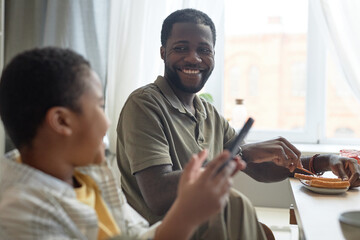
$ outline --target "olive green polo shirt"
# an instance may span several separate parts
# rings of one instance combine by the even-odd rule
[[[197,96],[195,97],[194,102],[196,112],[195,116],[186,109],[174,93],[165,78],[159,76],[155,82],[147,85],[136,90],[129,96],[121,112],[117,128],[117,158],[121,176],[122,186],[129,203],[143,216],[152,224],[162,218],[153,214],[145,203],[138,186],[134,174],[152,166],[167,164],[171,164],[174,170],[181,170],[186,165],[192,154],[197,153],[206,148],[209,152],[208,159],[212,159],[221,152],[229,145],[236,135],[235,131],[229,124],[217,111],[214,106]]]

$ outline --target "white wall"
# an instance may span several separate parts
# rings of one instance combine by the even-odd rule
[[[264,183],[258,182],[253,179],[244,173],[240,171],[234,178],[234,187],[248,197],[255,207],[261,207],[287,208],[294,203],[294,199],[291,192],[289,180],[287,179],[280,182],[272,183]]]

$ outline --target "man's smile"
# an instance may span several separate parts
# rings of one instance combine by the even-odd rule
[[[199,74],[204,70],[197,68],[178,68],[178,72],[179,71],[185,74],[191,75],[195,75]]]

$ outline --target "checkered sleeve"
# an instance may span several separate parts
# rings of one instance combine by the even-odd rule
[[[14,188],[7,192],[6,193],[6,198],[1,202],[0,209],[0,239],[48,239],[86,239],[82,236],[79,236],[76,229],[71,230],[76,227],[73,221],[64,212],[56,210],[61,208],[53,206],[60,203],[51,199],[46,199],[42,196],[40,197],[38,192],[34,192],[30,195],[29,192],[19,191],[15,188]],[[39,199],[45,200],[47,201],[39,201]]]

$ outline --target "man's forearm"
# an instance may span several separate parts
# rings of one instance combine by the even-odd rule
[[[292,174],[288,169],[284,167],[278,166],[271,162],[266,162],[262,163],[248,163],[247,167],[244,172],[248,174],[251,177],[260,182],[274,182],[283,180],[290,176],[291,178],[296,172],[303,173],[301,170],[295,170]],[[313,163],[315,172],[329,171],[328,155],[318,155]],[[309,162],[312,156],[301,157],[302,164],[305,169],[309,170]]]
[[[158,166],[147,169],[135,174],[137,181],[145,201],[148,207],[152,210],[155,215],[161,216],[165,214],[174,202],[177,195],[177,188],[178,184],[182,171],[172,171],[172,167],[169,165],[165,165],[163,166]]]
[[[157,194],[157,196],[155,195],[153,203],[155,206],[153,207],[157,210],[157,214],[162,215],[163,215],[169,210],[171,206],[174,202],[177,196],[177,189],[180,177],[181,177],[182,171],[173,171],[175,172],[165,173],[159,180],[155,185],[153,191],[155,192],[152,194]]]
[[[331,170],[330,167],[329,161],[330,157],[330,155],[325,155],[321,154],[323,155],[319,155],[314,158],[311,164],[312,164],[312,169],[310,169],[310,158],[311,160],[312,156],[307,156],[301,157],[301,161],[304,168],[308,170],[314,170],[316,174],[317,173]]]
[[[262,182],[274,182],[281,181],[285,179],[289,176],[290,172],[287,168],[279,166],[272,162],[266,162],[262,163],[248,163],[246,168],[244,172],[257,181]]]

